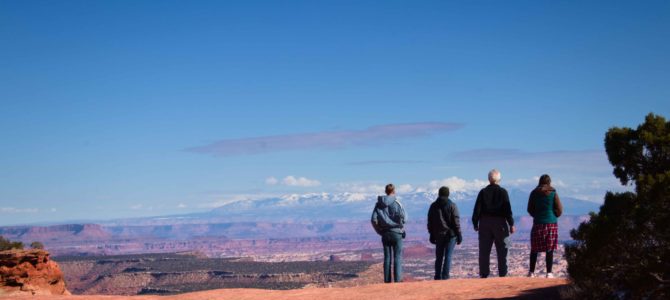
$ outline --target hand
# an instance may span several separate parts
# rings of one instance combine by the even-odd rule
[[[512,234],[515,233],[516,229],[515,231],[515,226],[511,226],[510,231]]]
[[[475,233],[476,232],[478,231],[478,227],[476,225],[474,228]]]
[[[457,238],[456,242],[458,246],[459,245],[462,243],[462,235],[458,235]]]

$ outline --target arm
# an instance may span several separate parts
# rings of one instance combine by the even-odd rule
[[[371,223],[373,228],[377,233],[381,235],[381,230],[379,227],[378,218],[378,214],[376,208],[372,210],[374,211],[373,212],[371,218]]]
[[[452,214],[453,218],[453,224],[452,225],[457,238],[457,244],[461,245],[462,240],[462,236],[460,224],[460,216],[459,211],[456,205],[454,203],[453,206]]]
[[[535,204],[533,200],[533,195],[534,191],[530,193],[527,206],[527,211],[529,214],[529,215],[534,217],[535,208]]]
[[[433,205],[431,205],[428,211],[427,220],[427,229],[429,234],[431,234],[431,226],[430,226],[432,221],[432,217]]]
[[[502,196],[503,198],[503,207],[507,223],[512,227],[512,234],[514,231],[514,221],[510,202],[508,194],[506,190],[503,190]]]
[[[556,216],[556,217],[560,217],[562,215],[563,211],[563,207],[559,197],[557,193],[555,193],[554,204],[554,212]]]
[[[475,231],[478,231],[479,227],[478,224],[480,216],[481,210],[481,202],[482,192],[480,191],[477,197],[475,205],[473,210],[472,217],[472,221]]]

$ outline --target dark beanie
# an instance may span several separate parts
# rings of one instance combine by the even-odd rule
[[[450,191],[448,187],[444,186],[439,189],[439,196],[442,197],[448,197],[450,193]]]

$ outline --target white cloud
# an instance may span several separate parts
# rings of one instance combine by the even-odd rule
[[[322,184],[318,180],[310,179],[309,179],[305,177],[296,177],[289,175],[290,176],[286,176],[282,181],[282,184],[289,186],[310,187],[318,186]]]
[[[177,208],[184,209],[182,208],[187,208],[187,205],[183,203],[179,203],[177,206]]]
[[[280,184],[285,186],[300,187],[311,187],[320,186],[321,182],[317,180],[304,177],[298,177],[291,175],[289,175],[280,180],[273,176],[269,177],[264,180],[267,185],[276,185]]]
[[[396,192],[399,193],[407,193],[414,192],[415,190],[412,185],[408,184],[402,184],[397,186],[396,187]]]
[[[35,208],[25,208],[5,207],[0,207],[0,213],[35,213],[39,212],[39,209]]]
[[[143,205],[141,204],[134,204],[136,205],[132,205],[131,204],[130,209],[135,210],[139,210],[143,208]]]
[[[369,199],[369,196],[365,194],[361,193],[345,193],[344,196],[345,202],[353,202],[364,201]]]
[[[363,194],[380,194],[384,193],[385,185],[374,183],[355,182],[353,183],[341,183],[336,185],[336,190],[340,192],[345,192]]]
[[[268,177],[267,179],[266,177],[265,183],[268,185],[275,185],[279,183],[278,179],[274,177]]]
[[[489,185],[487,181],[477,179],[470,181],[453,176],[451,177],[439,180],[434,180],[429,183],[428,187],[433,190],[439,189],[441,186],[445,186],[449,187],[450,191],[455,192],[471,192],[478,191],[487,185]]]

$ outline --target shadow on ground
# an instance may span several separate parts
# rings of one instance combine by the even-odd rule
[[[520,294],[516,296],[512,297],[500,298],[478,298],[479,300],[492,299],[498,299],[496,300],[505,299],[541,299],[545,300],[562,299],[561,294],[561,290],[566,288],[568,285],[562,285],[558,286],[554,286],[550,287],[533,289],[524,291]]]

